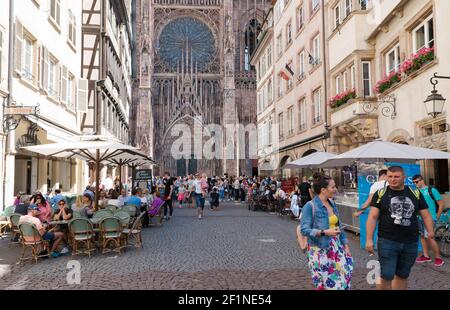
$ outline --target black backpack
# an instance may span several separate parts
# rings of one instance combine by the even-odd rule
[[[430,196],[433,200],[435,204],[436,212],[438,212],[439,208],[438,202],[434,196],[432,192],[433,187],[429,186],[428,187],[428,192]]]

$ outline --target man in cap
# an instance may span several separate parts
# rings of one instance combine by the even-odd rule
[[[64,236],[62,232],[55,232],[47,231],[45,226],[41,223],[38,217],[37,217],[39,213],[39,209],[37,205],[32,204],[28,207],[28,211],[27,215],[21,216],[19,220],[19,225],[24,223],[34,225],[43,239],[54,243],[51,246],[51,253],[52,257],[58,257],[62,255],[61,253],[57,252],[58,246],[62,241]],[[36,237],[24,237],[25,241],[33,242],[40,240]]]

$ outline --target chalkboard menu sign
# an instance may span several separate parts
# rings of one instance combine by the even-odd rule
[[[139,170],[134,170],[133,180],[136,181],[143,181],[152,180],[152,170],[150,169],[143,169]]]

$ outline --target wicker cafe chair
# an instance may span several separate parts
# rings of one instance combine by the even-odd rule
[[[142,219],[145,214],[146,210],[137,217],[133,224],[131,228],[129,230],[128,228],[123,230],[125,247],[126,246],[128,246],[131,240],[134,245],[137,249],[143,248],[143,247],[141,231],[142,229]]]
[[[5,209],[3,212],[2,216],[6,217],[7,218],[8,218],[15,213],[15,206],[10,206],[6,208]]]
[[[102,254],[113,251],[121,253],[122,246],[121,242],[122,232],[122,227],[121,220],[116,217],[108,217],[103,219],[100,223],[100,241],[102,249]],[[113,244],[113,248],[108,248]]]
[[[9,218],[14,214],[15,210],[15,206],[10,206],[6,208],[5,209],[4,211],[0,213],[0,239],[3,239],[4,235],[6,235],[7,228],[10,228],[11,226],[10,220]]]
[[[73,219],[83,218],[82,214],[78,211],[73,211],[72,218]]]
[[[118,207],[114,205],[107,205],[105,209],[106,210],[108,210],[112,212],[113,213],[115,213],[117,211]]]
[[[91,252],[95,250],[95,245],[94,238],[95,236],[92,224],[88,219],[82,218],[77,218],[69,221],[69,231],[71,236],[72,246],[72,255],[84,254],[88,254],[89,258],[91,256]]]
[[[110,217],[114,214],[109,210],[102,210],[100,211],[96,211],[98,212],[94,213],[93,218],[96,219],[102,219],[108,217]]]
[[[133,222],[134,222],[135,217],[136,218],[138,207],[134,205],[127,205],[123,206],[122,210],[129,213],[130,217],[130,221]]]
[[[18,263],[22,263],[22,262],[30,259],[34,259],[37,264],[38,258],[45,257],[50,257],[50,247],[48,241],[43,239],[36,227],[32,224],[27,223],[23,223],[18,226],[21,236],[22,249],[22,253]],[[31,248],[31,256],[25,258],[25,253],[27,248]],[[44,250],[46,254],[41,255],[41,250]]]
[[[21,239],[20,238],[20,231],[18,226],[19,224],[20,217],[23,215],[19,214],[15,214],[17,213],[10,215],[10,222],[11,236],[11,240],[9,246],[13,245],[11,244],[16,244],[20,243],[20,240],[14,241],[17,238]]]
[[[119,218],[124,228],[128,228],[130,221],[130,215],[128,212],[121,210],[119,210],[114,213],[114,217],[115,217]]]

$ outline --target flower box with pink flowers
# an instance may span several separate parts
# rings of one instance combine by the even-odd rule
[[[375,93],[382,94],[387,90],[394,86],[396,84],[402,81],[402,79],[406,78],[423,67],[427,64],[433,61],[435,58],[434,47],[430,48],[422,48],[418,53],[414,54],[408,59],[402,63],[398,72],[392,72],[388,76],[377,82],[376,86],[374,89]]]
[[[357,98],[356,97],[356,93],[355,89],[351,89],[353,90],[348,90],[342,93],[338,94],[330,99],[330,107],[335,108],[337,108],[343,105],[349,101],[349,100]]]

